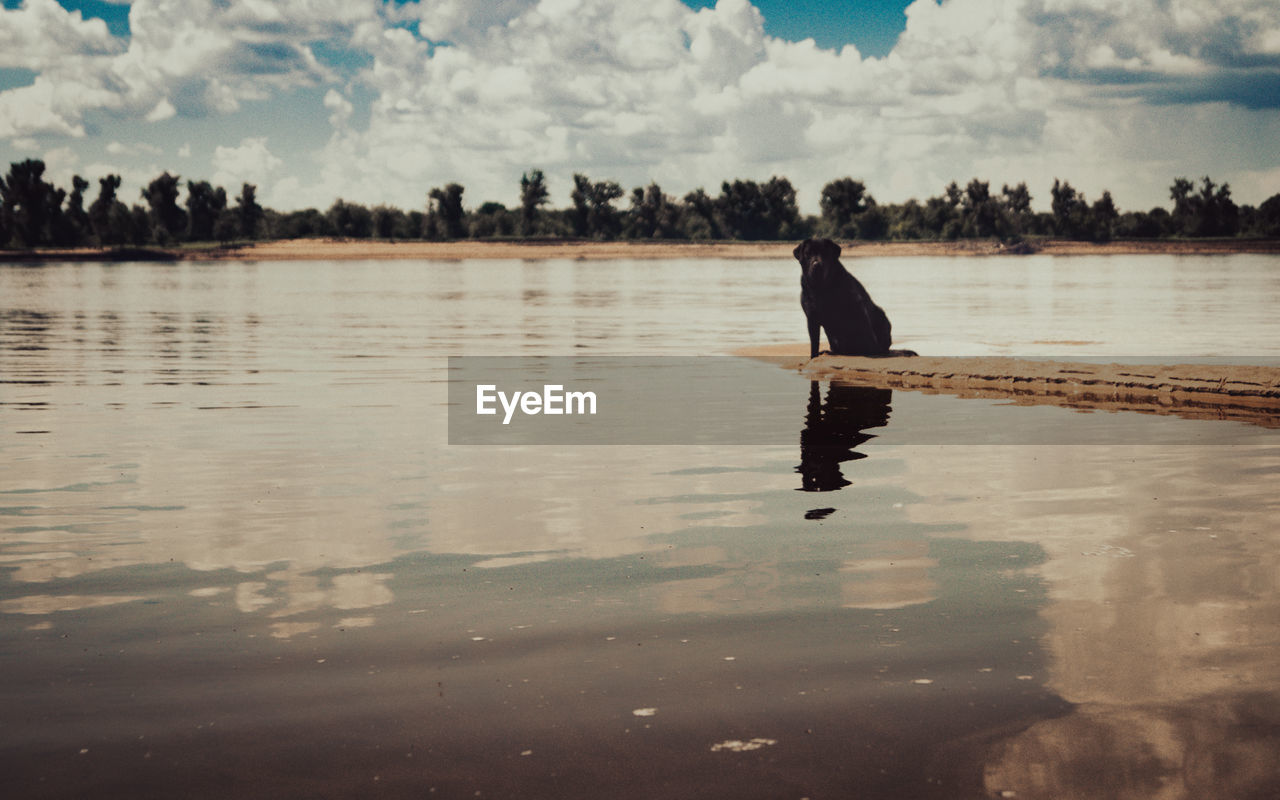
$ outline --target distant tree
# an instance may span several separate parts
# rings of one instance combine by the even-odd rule
[[[1006,184],[1002,186],[1001,194],[1005,208],[1012,214],[1023,215],[1031,213],[1031,204],[1032,198],[1025,182],[1021,182],[1012,188]]]
[[[214,229],[220,215],[226,209],[227,199],[225,190],[221,187],[216,188],[206,181],[188,181],[187,186],[188,193],[186,206],[188,222],[187,237],[190,241],[212,241],[214,237]]]
[[[1269,237],[1280,237],[1280,194],[1275,194],[1263,202],[1256,210],[1250,232],[1255,235]]]
[[[942,195],[929,198],[926,202],[923,211],[924,228],[932,238],[952,240],[959,238],[962,232],[961,213],[961,205],[964,195],[956,182],[953,181],[946,186]]]
[[[462,203],[464,187],[456,183],[449,183],[444,188],[432,188],[428,194],[429,204],[428,223],[430,238],[445,239],[458,239],[466,236],[465,212]]]
[[[590,225],[589,220],[591,183],[585,175],[575,173],[573,177],[574,187],[571,191],[570,197],[572,205],[570,212],[574,234],[580,237],[587,237],[590,233]]]
[[[239,218],[234,210],[224,208],[218,215],[213,227],[212,235],[214,239],[221,243],[226,243],[239,238],[240,231]]]
[[[407,218],[403,211],[395,207],[381,204],[371,208],[373,231],[373,237],[389,240],[410,238]]]
[[[117,199],[117,191],[121,184],[120,175],[109,175],[99,180],[100,188],[98,197],[91,205],[89,211],[90,224],[95,238],[100,245],[107,246],[130,244],[140,245],[151,241],[151,224],[147,212],[136,204],[132,209]]]
[[[1001,235],[1007,230],[1008,226],[1004,219],[1002,204],[990,194],[989,182],[979,180],[975,177],[967,185],[961,198],[961,235],[970,238],[985,238]]]
[[[266,213],[256,200],[256,185],[244,182],[240,193],[237,197],[234,212],[237,224],[239,237],[252,240],[259,237]]]
[[[329,229],[333,235],[346,238],[370,238],[373,230],[372,215],[368,208],[362,205],[354,203],[348,203],[339,197],[326,213]]]
[[[1090,227],[1089,207],[1084,197],[1067,182],[1055,179],[1051,191],[1052,201],[1051,205],[1054,223],[1054,233],[1059,236],[1070,238],[1088,238]]]
[[[414,209],[406,213],[406,238],[422,238],[424,234],[426,219],[426,215],[423,211]]]
[[[867,191],[863,182],[849,178],[843,178],[827,183],[820,195],[821,218],[816,228],[827,237],[842,238],[880,239],[888,235],[891,224],[891,209],[878,206],[875,200]]]
[[[120,217],[119,222],[110,223],[126,232],[127,242],[136,246],[140,246],[150,243],[155,240],[155,228],[152,214],[145,208],[137,203],[128,208],[122,203],[117,203],[112,210],[112,215]]]
[[[795,237],[802,230],[794,189],[786,178],[773,177],[765,184],[739,180],[723,183],[717,205],[727,233],[733,238],[745,240],[772,240]]]
[[[699,188],[684,195],[679,226],[681,237],[693,240],[714,239],[724,238],[724,231],[715,199],[706,194],[705,189]]]
[[[822,232],[827,236],[835,238],[855,238],[859,236],[858,218],[876,203],[867,192],[863,182],[847,177],[832,181],[825,185],[821,191],[820,202]]]
[[[868,209],[857,217],[857,230],[858,238],[871,241],[880,240],[887,237],[890,226],[890,217],[887,208],[876,204],[874,199],[870,199]]]
[[[1185,233],[1194,227],[1195,208],[1192,196],[1194,185],[1191,181],[1183,177],[1177,177],[1170,188],[1170,198],[1174,203],[1172,214],[1175,232],[1180,234]]]
[[[1224,183],[1217,188],[1209,176],[1205,176],[1198,192],[1192,194],[1188,191],[1184,197],[1175,197],[1175,210],[1174,217],[1182,223],[1182,234],[1197,237],[1232,236],[1239,231],[1239,209],[1231,199],[1229,184]],[[1171,195],[1175,190],[1180,192],[1191,182],[1178,178],[1171,190]]]
[[[1164,208],[1155,208],[1148,212],[1127,212],[1119,215],[1114,225],[1114,235],[1121,238],[1155,238],[1167,235],[1170,222],[1170,215]]]
[[[119,202],[116,197],[117,191],[121,184],[121,176],[110,174],[99,179],[100,188],[98,196],[90,206],[88,212],[90,227],[93,235],[101,245],[122,244],[126,239],[126,234],[122,231],[112,230],[110,226],[112,208]]]
[[[666,239],[680,237],[680,208],[671,198],[664,194],[656,182],[652,182],[648,187],[634,187],[631,197],[631,207],[627,213],[625,228],[625,235],[631,238],[643,239],[658,238]]]
[[[9,174],[0,179],[0,217],[11,241],[21,246],[31,247],[50,243],[54,219],[61,215],[61,203],[65,193],[43,180],[45,166],[44,161],[29,159],[22,162],[11,163]]]
[[[327,216],[314,207],[281,214],[266,211],[266,216],[270,221],[270,226],[277,238],[288,239],[322,236],[333,236],[334,232]]]
[[[170,175],[167,171],[150,183],[141,193],[143,199],[148,203],[152,227],[155,239],[163,244],[178,240],[185,232],[187,227],[187,214],[178,206],[179,190],[179,176]]]
[[[643,239],[652,238],[657,228],[656,211],[655,205],[646,202],[646,190],[642,187],[633,187],[630,198],[631,206],[627,212],[623,230],[623,234],[626,238],[637,239]]]
[[[74,245],[74,234],[65,216],[63,204],[67,194],[64,189],[48,184],[49,191],[46,196],[46,206],[47,220],[44,243],[62,246]]]
[[[69,246],[78,246],[87,243],[91,235],[89,220],[84,207],[84,190],[89,187],[89,183],[79,175],[74,175],[72,179],[72,192],[67,197],[66,206],[59,217],[57,229],[54,233],[54,239],[57,244]]]
[[[960,237],[960,200],[959,196],[952,198],[949,192],[943,192],[941,196],[928,198],[924,203],[924,228],[932,238],[953,239]],[[955,187],[958,193],[960,189],[953,182],[949,188]]]
[[[1232,201],[1229,186],[1225,181],[1213,196],[1213,202],[1215,209],[1216,236],[1236,236],[1239,232],[1239,207]],[[1205,182],[1205,192],[1210,191],[1212,184],[1206,175]]]
[[[1095,241],[1108,241],[1112,238],[1119,215],[1109,191],[1104,191],[1101,198],[1090,207],[1090,213],[1089,238]]]
[[[654,238],[677,239],[684,238],[682,231],[682,222],[684,210],[680,202],[673,197],[664,193],[656,182],[652,182],[645,188],[644,203],[647,212],[655,222]]]
[[[1034,222],[1034,215],[1031,208],[1032,198],[1025,182],[1021,182],[1015,186],[1011,187],[1006,184],[1002,186],[1000,205],[1003,213],[1004,230],[1000,232],[1002,236],[1015,237],[1031,232]]]
[[[540,208],[548,202],[549,194],[543,172],[539,168],[523,174],[521,180],[521,207],[520,234],[526,236],[534,236],[538,231],[538,218]]]
[[[965,195],[954,180],[944,189],[944,195],[948,203],[954,208],[958,208],[962,203]]]
[[[576,235],[605,239],[615,238],[621,230],[621,222],[617,211],[611,203],[622,197],[624,193],[620,185],[612,181],[592,182],[583,174],[573,174],[574,187],[571,192],[573,229]]]
[[[538,224],[539,235],[554,238],[565,238],[577,236],[575,225],[575,212],[571,207],[558,209],[551,208],[543,210],[539,216]]]
[[[1172,216],[1166,208],[1158,207],[1153,207],[1147,214],[1151,224],[1156,226],[1156,232],[1151,235],[1156,236],[1167,236],[1171,235],[1174,228],[1174,224]]]
[[[519,230],[523,230],[523,215],[514,213],[507,209],[503,204],[491,201],[484,203],[472,214],[468,228],[469,237],[477,239],[512,236]]]
[[[887,233],[888,238],[896,240],[917,240],[927,238],[924,221],[924,210],[917,200],[911,199],[905,203],[895,206],[890,206],[888,210],[889,222]]]
[[[1051,192],[1052,200],[1052,228],[1055,235],[1070,238],[1097,241],[1107,241],[1115,234],[1120,218],[1109,191],[1104,191],[1099,200],[1090,205],[1083,194],[1074,189],[1068,182],[1055,179]]]

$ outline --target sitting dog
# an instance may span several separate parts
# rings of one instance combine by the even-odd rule
[[[812,358],[819,355],[819,329],[825,330],[831,354],[868,356],[915,355],[909,351],[890,351],[891,325],[884,311],[874,303],[860,282],[846,270],[839,260],[841,246],[828,239],[809,239],[797,246],[793,252],[801,267],[801,304],[807,319]]]

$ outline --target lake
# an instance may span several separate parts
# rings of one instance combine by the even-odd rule
[[[736,798],[1275,797],[1280,785],[1280,429],[1233,421],[1100,413],[825,384],[730,354],[743,347],[805,341],[793,261],[543,261],[0,265],[0,764],[8,797],[732,797]],[[930,354],[1177,360],[1212,357],[1247,363],[1280,359],[1280,256],[873,258],[846,262],[891,316],[897,345]],[[640,435],[626,444],[450,444],[449,357],[667,358],[723,379],[726,398],[756,387],[782,410],[712,441],[679,445]],[[1115,431],[1090,443],[1045,444],[1045,429]]]

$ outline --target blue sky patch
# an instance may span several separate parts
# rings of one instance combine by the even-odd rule
[[[763,13],[765,33],[791,42],[811,38],[822,48],[837,49],[848,43],[854,44],[863,56],[883,57],[892,49],[906,25],[905,8],[911,4],[906,0],[754,0],[753,4]],[[716,0],[684,0],[685,4],[696,9],[713,7]]]
[[[374,62],[373,56],[368,51],[349,48],[343,43],[332,40],[319,40],[310,43],[310,47],[313,53],[320,62],[336,70],[347,79],[353,77],[358,71],[372,66]]]
[[[80,11],[85,19],[95,18],[104,20],[111,34],[118,37],[128,37],[131,33],[128,19],[130,8],[129,4],[103,2],[102,0],[59,0],[60,5],[69,11]],[[20,4],[20,0],[4,0],[5,8],[17,8]]]
[[[0,68],[0,91],[23,87],[33,84],[38,73],[32,70],[23,68]]]

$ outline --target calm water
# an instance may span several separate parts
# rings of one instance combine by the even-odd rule
[[[1251,797],[1280,793],[1280,432],[1237,422],[1143,418],[1178,439],[1194,429],[1231,445],[941,446],[927,432],[948,419],[1018,433],[1086,418],[1069,410],[820,385],[760,364],[794,400],[794,444],[759,446],[447,446],[447,355],[723,355],[741,346],[804,341],[794,264],[755,262],[461,262],[0,266],[0,767],[8,797]],[[1234,257],[888,259],[851,264],[893,320],[897,344],[931,354],[1280,358],[1280,258]]]

